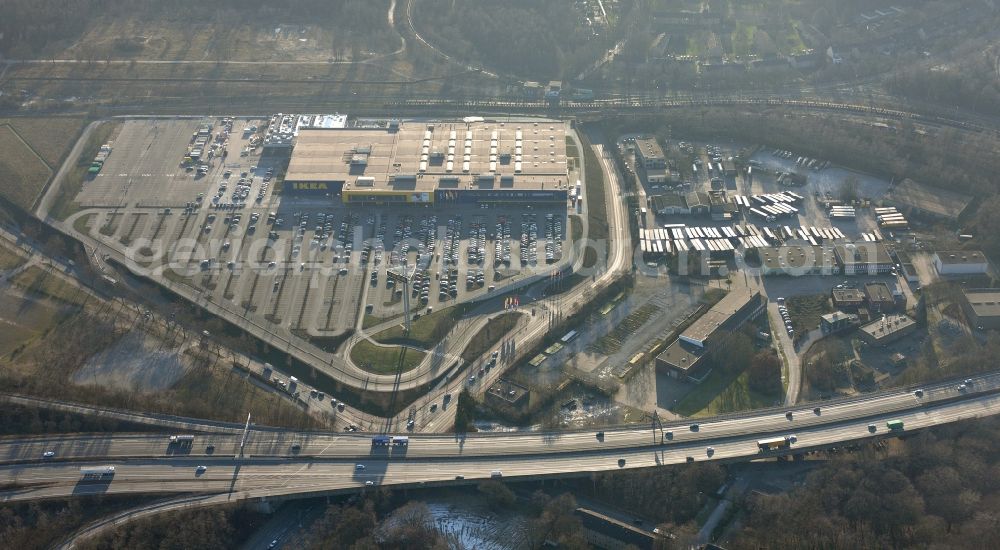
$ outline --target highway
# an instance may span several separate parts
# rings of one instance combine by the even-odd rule
[[[504,477],[564,476],[611,470],[708,460],[740,460],[759,457],[756,440],[777,435],[796,435],[792,451],[836,445],[849,441],[887,435],[886,420],[901,419],[906,431],[1000,413],[1000,373],[976,378],[968,390],[959,390],[954,381],[924,387],[921,397],[909,389],[822,404],[818,413],[808,406],[701,420],[693,431],[690,424],[665,425],[663,433],[646,428],[606,429],[602,439],[592,431],[546,433],[536,432],[474,435],[412,435],[406,448],[371,447],[369,435],[309,432],[251,432],[243,456],[239,456],[240,434],[197,434],[189,452],[173,452],[166,436],[153,434],[50,436],[0,441],[0,484],[8,489],[0,493],[3,502],[99,493],[169,493],[186,492],[227,494],[230,499],[316,494],[364,489],[368,481],[381,485],[452,483],[488,478],[493,470],[501,470]],[[116,473],[109,483],[79,482],[81,466],[115,465]],[[56,453],[52,459],[41,458],[47,450]],[[194,468],[204,464],[208,470],[199,474]]]
[[[241,435],[231,428],[220,433],[198,433],[189,449],[177,452],[165,434],[67,435],[0,439],[0,503],[99,494],[161,494],[169,498],[106,517],[80,530],[62,547],[72,547],[75,541],[133,519],[172,510],[236,502],[308,497],[362,491],[381,485],[420,487],[474,483],[498,473],[504,478],[566,477],[618,470],[705,461],[744,461],[773,455],[760,453],[756,442],[764,437],[796,436],[788,453],[823,449],[869,438],[886,437],[963,420],[1000,414],[1000,372],[976,377],[964,390],[956,380],[817,404],[766,410],[665,425],[660,429],[630,427],[604,430],[602,438],[592,431],[410,436],[408,447],[372,447],[369,435],[251,429],[241,456]],[[81,481],[80,467],[114,465],[115,475],[103,481]],[[904,422],[903,432],[890,432],[885,423],[895,419]],[[56,456],[44,459],[42,453],[52,451]]]

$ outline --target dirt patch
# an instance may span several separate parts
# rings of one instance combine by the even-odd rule
[[[114,345],[90,358],[71,379],[78,384],[98,384],[117,388],[148,392],[167,390],[178,382],[191,366],[183,357],[182,350],[165,348],[162,341],[138,331],[133,331],[123,337]]]
[[[73,308],[67,307],[61,307],[55,303],[34,299],[30,297],[17,295],[8,291],[0,295],[0,364],[10,361],[16,365],[16,356],[9,355],[20,349],[22,349],[35,338],[45,333],[58,323]]]

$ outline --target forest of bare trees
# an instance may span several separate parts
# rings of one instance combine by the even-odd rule
[[[594,37],[589,28],[583,24],[583,14],[575,7],[573,0],[552,0],[544,2],[533,0],[511,0],[503,2],[484,0],[424,0],[419,3],[420,9],[413,12],[414,22],[420,32],[442,50],[465,61],[478,62],[501,71],[543,80],[575,77],[582,66],[595,60],[614,43],[613,38],[605,34]],[[630,2],[619,2],[625,12]]]
[[[994,443],[1000,435],[1000,421],[989,419],[983,421],[958,424],[915,435],[882,451],[868,446],[858,453],[841,455],[810,476],[804,485],[788,493],[754,498],[749,501],[743,530],[731,538],[736,549],[777,548],[996,548],[1000,543],[1000,450]]]

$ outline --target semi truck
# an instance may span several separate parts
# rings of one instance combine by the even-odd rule
[[[784,436],[782,437],[777,437],[766,439],[758,440],[757,444],[760,452],[764,452],[775,451],[789,448],[791,443],[790,436]]]
[[[96,467],[81,467],[80,470],[81,480],[86,481],[94,481],[108,479],[114,476],[115,472],[115,466],[100,466]]]

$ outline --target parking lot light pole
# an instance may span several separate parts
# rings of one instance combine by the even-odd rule
[[[402,284],[404,308],[404,326],[405,336],[409,337],[411,329],[411,316],[409,298],[409,288],[410,280],[415,269],[415,267],[409,273],[405,273],[395,270],[387,270],[387,278]]]

